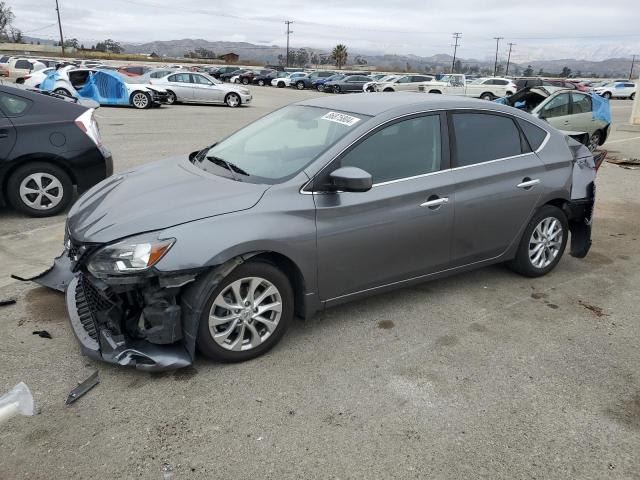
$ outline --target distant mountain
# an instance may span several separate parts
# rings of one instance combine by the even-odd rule
[[[627,78],[630,72],[631,63],[631,59],[625,58],[612,58],[600,61],[591,61],[585,60],[567,59],[540,61],[533,61],[528,63],[534,68],[536,74],[541,67],[545,72],[560,72],[565,66],[571,69],[573,75],[578,77],[593,74],[605,77],[622,76],[620,77]],[[640,71],[640,64],[636,64],[634,70],[636,79]]]

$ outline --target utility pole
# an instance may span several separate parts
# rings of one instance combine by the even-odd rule
[[[459,45],[458,41],[461,37],[462,32],[455,32],[453,33],[453,37],[455,40],[453,57],[451,73],[455,73],[455,65],[456,59],[457,49]]]
[[[499,44],[500,40],[504,39],[504,37],[493,37],[496,42],[496,51],[495,55],[494,72],[493,76],[495,77],[497,73],[498,53],[499,48]]]
[[[510,59],[512,51],[512,47],[516,44],[514,43],[508,43],[509,47],[508,60],[507,62],[505,76],[508,76],[509,69],[510,63]]]
[[[65,56],[64,45],[64,41],[61,23],[59,7],[58,2],[58,0],[55,0],[56,4],[56,9],[59,28],[60,38],[60,42],[62,54],[63,58]]]
[[[632,80],[634,67],[636,56],[637,55],[633,55],[632,57],[631,70],[630,68],[629,80]]]
[[[292,21],[286,20],[285,23],[287,27],[286,33],[287,37],[286,46],[286,67],[289,67],[289,56],[290,58],[289,49],[289,37],[292,32],[294,31],[290,30],[290,25],[294,22]]]

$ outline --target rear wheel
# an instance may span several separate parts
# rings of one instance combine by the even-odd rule
[[[332,88],[333,93],[339,94],[340,92],[341,94],[341,89],[339,85],[334,85]]]
[[[293,290],[286,275],[273,265],[263,262],[247,262],[234,269],[213,291],[206,300],[200,321],[197,342],[200,351],[206,356],[214,360],[229,362],[245,361],[263,354],[271,348],[281,339],[293,318],[294,308]]]
[[[596,130],[591,136],[589,141],[589,145],[588,146],[589,150],[594,151],[602,144],[602,135],[603,135],[601,130]]]
[[[28,215],[35,217],[53,216],[63,211],[71,202],[73,194],[73,184],[68,174],[61,168],[53,164],[38,162],[19,167],[10,177],[7,183],[7,196],[10,204],[16,209]]]
[[[316,87],[317,91],[320,92],[324,92],[324,85],[322,84],[318,84]]]
[[[365,91],[371,93],[375,92],[375,87],[373,86],[368,86]]]
[[[568,237],[568,222],[566,216],[562,210],[552,205],[545,205],[535,214],[525,229],[515,258],[506,264],[509,268],[522,275],[530,277],[536,277],[544,275],[551,271],[557,265],[565,249]]]
[[[177,97],[174,92],[173,92],[169,90],[167,92],[167,104],[170,105],[175,104],[177,101]]]
[[[241,102],[241,100],[238,94],[232,92],[232,93],[227,94],[225,98],[225,104],[230,107],[233,108],[240,106]]]
[[[299,90],[303,90],[305,87],[305,86],[304,82],[300,81],[299,80],[296,84],[296,88]]]
[[[145,109],[151,107],[151,98],[149,94],[145,92],[137,91],[132,94],[130,99],[131,103],[135,108],[140,109]]]
[[[261,79],[259,81],[258,79],[258,84],[259,86],[263,86],[265,85],[265,81]]]
[[[607,99],[610,100],[612,98],[612,94],[609,92],[604,92],[602,96]]]
[[[386,88],[382,91],[385,92],[394,92],[394,89],[390,88]]]
[[[635,91],[634,94],[633,92],[629,98],[632,100],[636,99],[635,98]]]
[[[242,84],[244,85],[248,85],[249,83],[249,79],[247,78],[243,78],[242,80]]]
[[[442,92],[438,90],[431,90],[427,93],[438,94],[442,94]]]
[[[283,82],[278,82],[277,85],[278,88],[283,88],[285,87],[285,83]]]

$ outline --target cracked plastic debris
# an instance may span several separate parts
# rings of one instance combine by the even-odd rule
[[[16,415],[32,416],[34,413],[34,404],[33,397],[26,383],[20,382],[14,388],[4,395],[0,396],[0,424],[1,424]]]
[[[70,392],[65,403],[68,405],[74,402],[84,395],[90,390],[94,387],[100,382],[97,369],[91,376],[81,383]]]

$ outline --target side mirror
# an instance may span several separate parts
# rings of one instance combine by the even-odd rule
[[[336,190],[347,192],[365,192],[371,189],[373,184],[371,174],[357,167],[341,167],[331,173],[330,176],[331,183]]]

